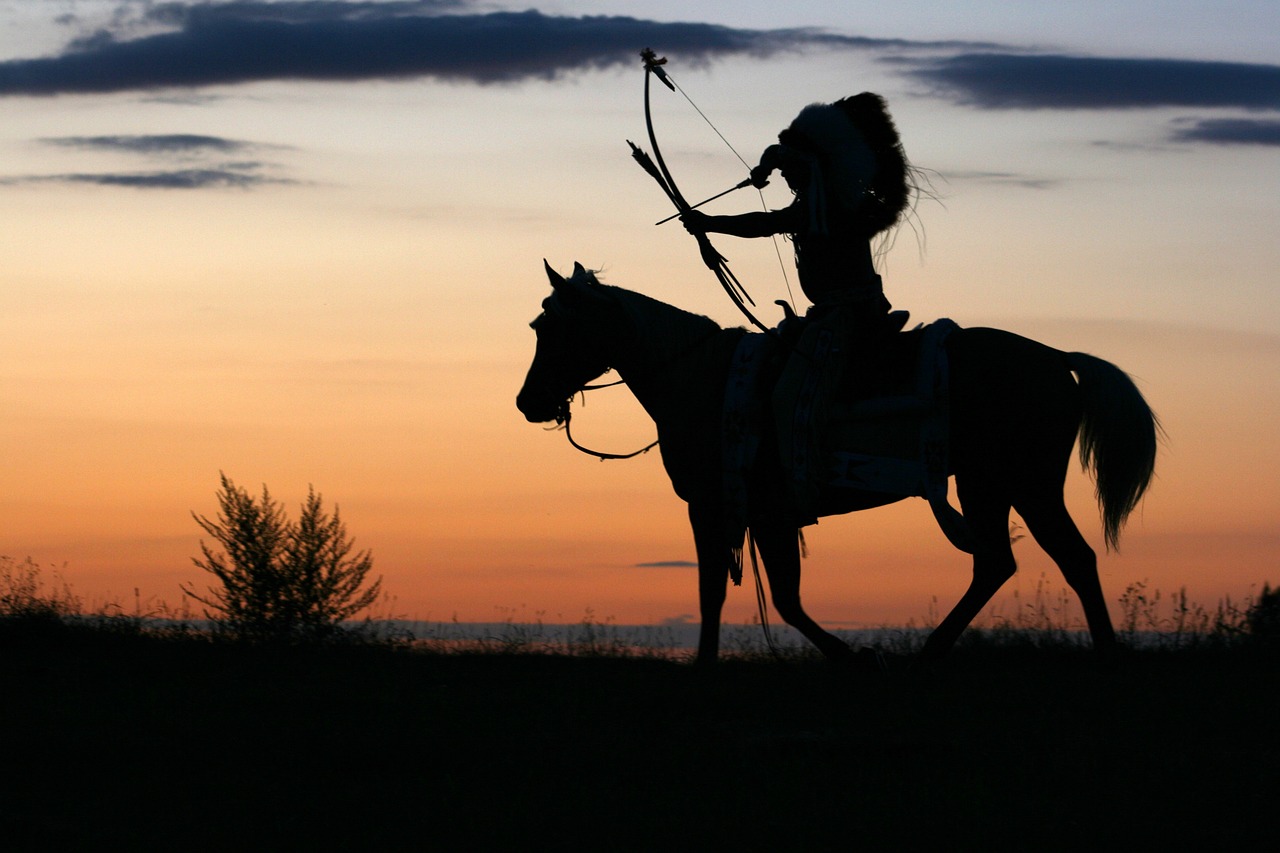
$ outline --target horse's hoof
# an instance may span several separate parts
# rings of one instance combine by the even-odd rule
[[[929,654],[921,653],[912,658],[906,670],[911,676],[929,676],[939,672],[942,668],[941,661],[941,656]]]
[[[888,670],[886,658],[880,650],[870,647],[863,647],[855,651],[850,650],[847,654],[828,659],[834,664],[840,666],[843,670],[861,673],[881,675],[887,674]]]
[[[885,656],[879,649],[871,647],[861,647],[853,656],[856,665],[861,669],[882,675],[888,673],[888,665]]]

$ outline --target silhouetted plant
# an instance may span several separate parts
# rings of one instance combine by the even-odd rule
[[[1130,583],[1119,598],[1121,613],[1120,631],[1130,643],[1134,642],[1141,631],[1160,631],[1161,620],[1159,614],[1162,595],[1158,589],[1149,595],[1147,591],[1148,583],[1144,580]]]
[[[61,621],[80,612],[81,602],[71,591],[64,581],[58,580],[52,588],[47,589],[39,566],[29,557],[21,562],[7,556],[0,556],[0,617],[13,619]]]
[[[367,550],[353,554],[354,543],[348,537],[336,506],[331,516],[323,510],[322,497],[310,488],[297,523],[291,523],[265,486],[257,500],[222,473],[218,496],[220,511],[216,521],[192,513],[199,526],[221,545],[222,554],[201,541],[202,558],[192,558],[195,565],[213,575],[221,585],[202,595],[183,585],[183,593],[206,607],[205,615],[233,634],[250,639],[313,639],[332,634],[342,622],[370,606],[380,594],[381,577],[365,588],[373,557]]]
[[[1246,625],[1249,636],[1253,639],[1273,646],[1280,645],[1280,588],[1273,589],[1266,583],[1258,599],[1249,608],[1246,615]]]

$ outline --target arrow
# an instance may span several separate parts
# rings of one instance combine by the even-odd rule
[[[735,191],[752,185],[752,178],[747,178],[738,184],[728,189],[690,206],[690,209],[696,209],[710,202]],[[678,217],[682,214],[678,212],[655,223],[655,225],[661,225]]]

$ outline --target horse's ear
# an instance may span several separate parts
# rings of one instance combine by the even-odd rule
[[[575,261],[574,266],[574,277],[581,277],[585,275],[586,271],[580,262]]]
[[[554,270],[544,258],[544,266],[552,287],[557,289],[566,283],[564,277]]]

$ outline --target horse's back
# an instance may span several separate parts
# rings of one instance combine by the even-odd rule
[[[977,327],[957,330],[949,336],[946,343],[950,364],[953,435],[953,458],[959,471],[973,457],[1005,459],[1011,467],[1025,465],[1051,454],[1055,464],[1069,456],[1082,417],[1079,390],[1062,351],[1005,330]]]
[[[975,327],[957,329],[947,338],[946,345],[952,364],[955,381],[963,385],[974,379],[986,387],[988,378],[1002,375],[1024,388],[1069,376],[1064,353],[1050,346],[1008,331],[992,328]]]

